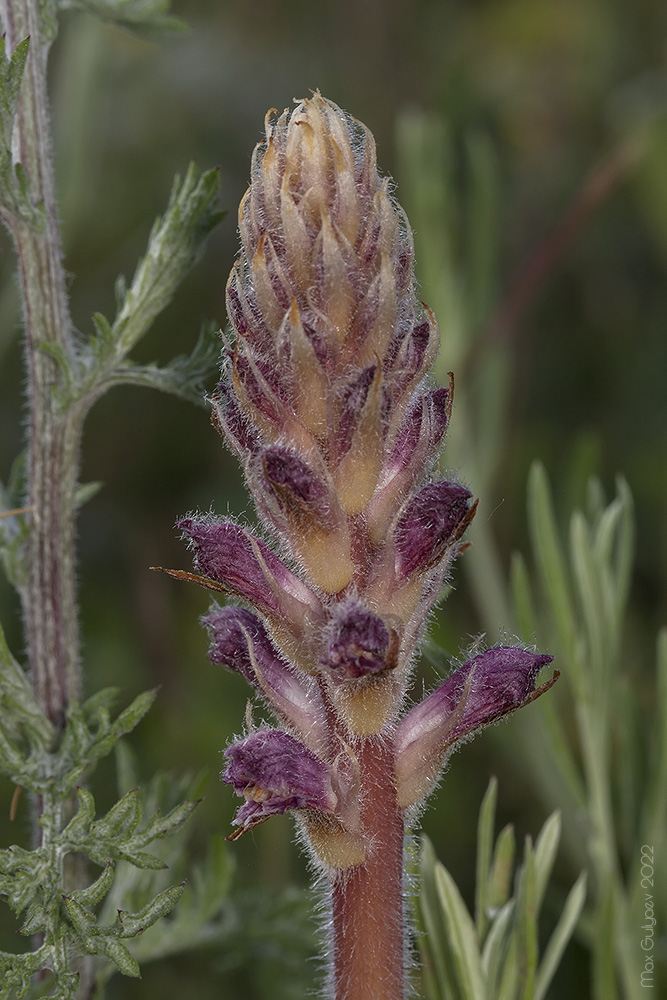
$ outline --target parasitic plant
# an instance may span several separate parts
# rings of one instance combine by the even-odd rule
[[[204,621],[211,634],[211,659],[241,673],[272,708],[280,727],[249,726],[246,736],[226,749],[223,778],[243,798],[231,840],[277,813],[294,811],[306,844],[328,878],[331,913],[331,991],[338,1000],[400,1000],[407,990],[404,873],[405,829],[436,782],[452,748],[477,730],[535,699],[554,679],[536,689],[537,674],[552,658],[517,647],[499,646],[474,655],[418,705],[404,709],[418,643],[477,506],[469,490],[457,480],[437,478],[436,461],[451,413],[453,385],[437,388],[427,377],[440,340],[435,317],[415,297],[412,236],[406,217],[377,168],[374,138],[366,128],[318,93],[266,124],[266,138],[253,153],[251,183],[238,211],[242,249],[227,286],[227,305],[233,333],[224,353],[222,377],[212,399],[214,424],[243,465],[248,487],[274,547],[235,521],[193,514],[178,524],[193,548],[197,573],[168,572],[244,601],[249,607],[214,606]]]

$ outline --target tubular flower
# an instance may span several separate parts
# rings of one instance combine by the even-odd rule
[[[241,673],[262,696],[286,730],[257,730],[227,748],[223,777],[245,801],[235,818],[235,836],[275,813],[296,811],[314,852],[327,868],[371,871],[378,858],[400,859],[404,811],[429,793],[451,744],[534,698],[537,673],[551,658],[512,648],[490,650],[474,658],[400,721],[417,643],[477,506],[469,490],[459,482],[437,477],[436,461],[451,414],[454,383],[440,389],[427,380],[440,338],[435,317],[415,297],[412,238],[407,219],[377,169],[374,138],[365,127],[317,93],[274,119],[267,114],[264,139],[253,154],[250,186],[238,209],[241,250],[226,287],[230,328],[220,382],[212,398],[214,425],[239,460],[267,537],[261,538],[234,522],[195,515],[179,522],[194,551],[198,575],[173,572],[245,601],[251,609],[215,607],[205,622],[211,633],[211,659]]]

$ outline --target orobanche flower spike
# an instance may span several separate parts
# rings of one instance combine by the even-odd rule
[[[440,338],[435,318],[415,297],[412,238],[407,219],[377,170],[374,138],[364,126],[317,93],[266,124],[266,138],[253,152],[250,186],[238,210],[242,251],[227,284],[227,305],[234,336],[226,344],[221,381],[212,399],[214,424],[243,465],[247,484],[273,545],[234,522],[194,515],[179,522],[194,551],[197,574],[172,572],[244,601],[250,608],[214,606],[205,622],[211,634],[211,659],[243,674],[274,712],[279,728],[254,728],[226,750],[223,777],[244,800],[236,816],[234,838],[276,813],[294,811],[310,849],[329,876],[332,912],[331,989],[337,1000],[400,1000],[406,991],[403,871],[405,823],[433,787],[452,748],[478,730],[531,701],[554,681],[535,689],[537,674],[552,658],[509,646],[489,649],[463,665],[421,703],[404,712],[411,668],[426,619],[437,600],[477,504],[459,481],[436,479],[436,461],[451,413],[453,385],[437,389],[427,378]]]

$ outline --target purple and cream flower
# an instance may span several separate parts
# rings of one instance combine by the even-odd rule
[[[224,781],[232,785],[236,794],[246,799],[232,822],[237,828],[229,839],[234,839],[274,815],[296,810],[316,810],[333,815],[337,802],[331,783],[330,770],[324,762],[291,735],[279,730],[259,730],[230,746],[225,752],[226,766],[222,776]]]
[[[292,666],[278,651],[271,640],[264,624],[256,614],[243,608],[214,606],[202,622],[209,631],[211,639],[209,657],[213,663],[223,665],[239,673],[263,696],[278,718],[295,730],[312,750],[320,750],[326,745],[327,737],[324,703],[315,677],[308,675]]]
[[[169,571],[247,603],[248,608],[214,607],[204,621],[211,634],[210,659],[240,673],[267,703],[284,729],[257,730],[227,749],[223,778],[246,800],[237,813],[235,837],[276,813],[298,811],[311,848],[329,870],[356,868],[390,855],[402,865],[403,811],[427,796],[452,745],[540,695],[550,684],[534,688],[538,672],[552,658],[513,647],[498,647],[475,656],[405,715],[404,704],[419,638],[477,507],[471,492],[459,482],[438,478],[437,457],[450,420],[454,384],[439,388],[427,378],[441,338],[434,315],[415,296],[412,231],[386,180],[378,174],[374,138],[364,126],[317,93],[273,120],[267,114],[266,135],[253,154],[250,186],[238,209],[241,250],[226,287],[230,325],[220,382],[212,398],[213,423],[241,462],[255,508],[277,550],[241,525],[207,516],[189,516],[178,524],[193,548],[198,575]]]
[[[454,671],[439,687],[408,712],[397,727],[396,738],[398,800],[402,807],[406,807],[421,801],[435,784],[449,750],[457,743],[470,737],[483,728],[527,704],[552,686],[557,676],[536,690],[535,682],[542,668],[553,660],[553,656],[534,653],[518,647],[494,647],[479,654]]]

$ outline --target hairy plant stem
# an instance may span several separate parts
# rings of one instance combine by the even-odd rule
[[[363,864],[338,873],[332,877],[333,943],[333,965],[336,1000],[403,1000],[405,985],[405,956],[403,907],[403,862],[404,828],[402,814],[397,805],[394,772],[394,751],[392,741],[383,736],[365,740],[358,754],[360,773],[361,828],[370,846],[368,858]]]
[[[0,11],[9,51],[29,35],[30,49],[22,83],[13,144],[13,160],[21,163],[29,179],[31,201],[41,207],[43,223],[40,227],[6,212],[4,216],[16,244],[23,300],[29,399],[29,456],[26,506],[31,510],[27,582],[22,597],[31,678],[36,695],[51,720],[60,726],[68,703],[80,693],[79,645],[75,588],[74,541],[75,501],[82,414],[75,408],[60,408],[57,394],[62,385],[62,373],[52,351],[71,361],[74,355],[54,183],[46,76],[48,52],[55,33],[55,14],[51,4],[28,0],[0,0]]]

